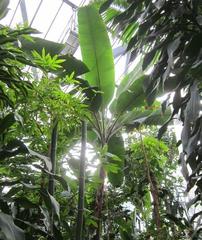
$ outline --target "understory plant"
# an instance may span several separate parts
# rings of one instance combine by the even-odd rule
[[[65,201],[70,193],[70,188],[61,169],[59,170],[60,160],[63,156],[65,151],[70,147],[73,138],[70,133],[80,126],[81,119],[86,113],[86,108],[84,102],[85,98],[80,87],[81,82],[74,79],[88,69],[81,61],[68,54],[60,56],[59,55],[65,45],[30,36],[31,33],[38,33],[34,29],[22,27],[15,29],[11,29],[8,27],[1,26],[0,31],[1,44],[0,49],[2,57],[0,71],[0,86],[1,92],[0,105],[1,109],[0,122],[1,135],[0,152],[1,195],[0,196],[0,223],[1,233],[0,238],[5,240],[38,239],[61,239],[64,235],[68,236],[68,229],[64,226],[66,217],[60,218],[60,208],[67,205]],[[7,1],[2,1],[1,12],[8,6]],[[57,148],[57,140],[61,141]],[[68,208],[64,214],[68,214]],[[33,72],[27,71],[31,69]]]

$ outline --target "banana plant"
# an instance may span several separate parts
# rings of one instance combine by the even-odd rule
[[[106,27],[98,11],[92,4],[79,9],[78,14],[78,18],[79,38],[83,62],[87,65],[89,72],[85,73],[85,78],[91,86],[97,89],[97,94],[93,109],[91,115],[88,119],[89,125],[97,135],[100,148],[105,149],[104,158],[103,158],[99,167],[100,186],[97,190],[95,212],[95,216],[98,220],[97,224],[98,226],[95,235],[95,239],[100,239],[101,235],[103,199],[104,197],[104,183],[107,175],[112,185],[116,187],[121,186],[123,179],[123,167],[124,147],[122,138],[119,131],[125,126],[133,127],[145,123],[152,124],[152,120],[155,119],[156,123],[161,119],[161,113],[155,106],[147,108],[145,99],[145,95],[143,87],[144,82],[147,77],[141,70],[141,63],[135,67],[133,71],[124,77],[119,87],[116,89],[115,84],[114,63],[113,58],[112,49]],[[109,164],[115,161],[116,169],[112,170],[112,165]],[[107,171],[106,162],[109,167]],[[109,118],[109,112],[111,113]]]

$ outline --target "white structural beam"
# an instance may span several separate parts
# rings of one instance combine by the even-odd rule
[[[79,7],[70,1],[68,0],[63,0],[63,2],[64,2],[74,9],[77,9]]]

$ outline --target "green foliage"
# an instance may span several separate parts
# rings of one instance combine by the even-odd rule
[[[131,110],[135,107],[140,107],[143,105],[145,105],[144,101],[145,99],[145,97],[143,89],[143,81],[145,80],[145,76],[141,76],[140,78],[135,80],[127,89],[127,90],[120,94],[120,95],[117,100],[117,113],[122,113]]]
[[[93,109],[90,105],[91,113],[88,117],[90,125],[89,129],[92,129],[97,135],[97,140],[93,139],[93,143],[98,152],[98,158],[100,161],[100,170],[95,175],[99,180],[97,185],[97,191],[95,203],[95,211],[94,215],[97,219],[98,228],[93,227],[91,235],[99,239],[101,236],[101,231],[103,218],[102,209],[104,198],[105,175],[107,174],[110,183],[115,187],[121,187],[124,179],[124,169],[125,153],[124,144],[121,137],[117,137],[123,127],[129,125],[133,128],[138,127],[143,124],[159,124],[162,116],[159,105],[146,110],[146,98],[144,90],[144,82],[148,79],[141,70],[141,61],[135,69],[129,75],[125,77],[116,91],[112,79],[111,70],[111,59],[106,52],[111,53],[111,49],[104,25],[94,6],[89,6],[80,9],[78,13],[79,25],[79,32],[80,42],[83,60],[89,68],[89,72],[85,76],[91,87],[98,87],[95,90],[101,93],[102,103],[97,105],[100,99],[95,98]],[[131,235],[127,233],[130,227],[122,230],[121,236],[126,239]],[[108,104],[116,92],[116,97],[111,106]],[[112,116],[108,118],[107,114],[109,106]],[[76,177],[79,172],[73,167]],[[100,104],[102,107],[99,109]]]
[[[6,106],[13,108],[17,100],[21,98],[26,96],[28,91],[31,87],[27,74],[22,71],[23,65],[24,67],[24,62],[27,62],[25,54],[17,47],[16,48],[15,42],[18,42],[22,35],[27,35],[35,31],[33,29],[29,28],[17,30],[12,30],[7,27],[1,27],[0,32],[0,52],[2,56],[5,56],[1,59],[0,66],[0,90],[1,94],[0,99],[0,105],[1,109]]]
[[[75,77],[77,77],[89,71],[89,70],[85,64],[80,60],[77,59],[73,56],[69,54],[65,54],[67,55],[61,55],[57,58],[61,61],[60,64],[62,67],[62,69],[56,69],[58,70],[53,72],[58,76],[62,78],[66,76],[67,75],[71,75],[73,73]]]
[[[0,127],[1,131],[0,138],[0,177],[1,183],[0,196],[1,232],[0,238],[8,240],[23,239],[53,239],[53,235],[58,239],[63,239],[63,236],[69,236],[71,232],[68,228],[63,226],[70,224],[65,222],[66,217],[72,207],[67,208],[67,196],[71,196],[69,186],[66,181],[66,176],[62,177],[55,173],[51,173],[52,166],[50,162],[49,153],[49,149],[51,136],[52,120],[57,116],[59,124],[59,139],[60,143],[57,154],[58,159],[62,159],[63,155],[75,140],[75,131],[81,120],[87,113],[86,107],[83,103],[85,97],[79,81],[74,79],[74,76],[78,76],[88,70],[84,64],[71,56],[63,56],[55,55],[55,52],[59,53],[63,47],[61,44],[55,44],[49,41],[31,38],[30,34],[37,32],[30,28],[20,27],[14,30],[1,26],[0,33],[0,51],[3,57],[0,64],[0,89],[1,93],[0,104],[1,109],[0,120]],[[55,186],[61,190],[53,196],[48,193],[48,179],[50,176],[56,181]],[[28,66],[34,66],[40,77],[37,81],[32,74],[25,71]],[[62,219],[60,209],[64,210]],[[55,72],[51,76],[48,71]],[[62,196],[62,192],[67,195]],[[39,70],[43,69],[43,73]]]
[[[202,6],[200,1],[157,1],[151,2],[146,0],[134,2],[128,0],[128,4],[125,8],[120,4],[118,5],[122,7],[122,12],[113,18],[112,29],[118,29],[122,39],[128,43],[127,50],[131,52],[131,60],[135,59],[137,55],[144,52],[142,68],[144,70],[153,62],[155,63],[151,72],[148,78],[144,83],[147,102],[149,106],[154,102],[158,94],[175,92],[174,97],[172,102],[173,110],[171,117],[165,123],[159,131],[159,138],[163,135],[167,129],[168,123],[178,114],[179,118],[183,124],[182,138],[181,138],[184,154],[181,154],[181,161],[185,167],[185,161],[189,164],[192,170],[191,177],[189,177],[189,189],[195,186],[200,190],[200,185],[193,178],[198,176],[201,167],[197,159],[201,158],[200,144],[201,128],[201,113],[200,115],[201,106],[200,102],[201,98],[201,45],[201,8]],[[112,1],[107,1],[110,6],[110,13],[116,0]]]
[[[2,230],[1,235],[0,237],[6,240],[23,240],[25,239],[24,234],[24,232],[18,227],[14,224],[12,217],[8,215],[1,212],[0,215],[0,220],[1,232]]]
[[[115,187],[120,187],[123,181],[123,173],[124,161],[125,153],[124,144],[123,140],[121,136],[114,136],[109,140],[108,147],[109,148],[108,151],[112,154],[116,154],[114,155],[108,155],[108,160],[109,164],[115,164],[115,166],[117,166],[116,172],[111,171],[111,172],[108,173],[109,182]]]
[[[172,239],[176,236],[183,238],[186,235],[184,230],[188,227],[181,227],[177,224],[166,217],[166,214],[171,213],[175,216],[183,214],[184,209],[177,200],[178,196],[178,192],[175,185],[179,181],[178,177],[174,177],[177,162],[176,161],[177,152],[173,152],[175,142],[171,134],[169,137],[169,142],[165,144],[165,140],[159,142],[156,138],[147,136],[149,134],[153,135],[158,130],[154,128],[153,130],[151,129],[142,129],[143,140],[134,141],[134,135],[137,139],[140,135],[137,133],[130,137],[132,141],[126,160],[124,174],[125,172],[125,187],[123,191],[125,191],[125,200],[128,198],[131,203],[134,204],[136,217],[145,223],[147,227],[139,232],[138,230],[138,225],[136,225],[137,229],[136,235],[137,239],[145,239],[145,237],[152,237],[156,239],[166,235],[168,239]],[[151,177],[155,175],[155,181],[152,183],[157,185],[160,207],[160,213],[162,224],[162,231],[160,234],[156,229],[154,218],[154,210],[152,190],[150,180],[148,177],[148,169]],[[176,203],[179,207],[175,213],[174,206]],[[175,236],[173,230],[173,229],[175,229]],[[145,153],[147,158],[145,160]]]
[[[162,170],[164,166],[167,159],[166,155],[168,152],[168,148],[163,142],[156,139],[157,138],[149,137],[145,137],[143,140],[143,145],[144,143],[146,154],[147,152],[147,156],[152,167],[154,167],[155,171]],[[142,163],[144,158],[142,150],[142,143],[140,142],[136,142],[138,143],[134,143],[131,147],[131,149],[135,159],[136,159],[138,155],[139,158],[139,162]]]
[[[32,51],[32,54],[34,58],[34,63],[35,63],[45,69],[47,70],[45,71],[52,70],[58,70],[56,69],[61,68],[61,65],[59,65],[65,61],[66,60],[60,59],[58,59],[58,55],[54,55],[52,58],[51,55],[49,53],[47,54],[46,55],[45,48],[43,48],[42,51],[41,55],[35,50]]]
[[[22,50],[26,53],[28,57],[32,59],[32,52],[33,50],[39,53],[39,54],[42,53],[43,49],[45,49],[45,52],[51,55],[52,58],[53,56],[61,53],[61,52],[64,48],[65,47],[64,44],[57,43],[55,42],[40,38],[36,37],[31,37],[33,38],[26,40],[28,39],[22,38],[21,39],[21,46]]]
[[[141,67],[145,68],[162,57],[161,53],[153,51],[137,65],[131,73],[124,77],[120,85],[115,90],[114,77],[114,67],[111,47],[105,26],[95,7],[87,6],[79,10],[79,36],[84,63],[70,55],[59,55],[65,45],[29,36],[38,31],[25,27],[19,27],[15,30],[2,26],[0,30],[0,52],[3,57],[0,62],[0,133],[0,239],[13,240],[22,239],[37,240],[48,239],[52,240],[75,239],[78,192],[79,164],[77,155],[79,147],[75,148],[78,144],[81,133],[79,128],[81,120],[88,119],[88,138],[95,150],[95,155],[92,160],[86,159],[86,163],[84,224],[83,239],[94,239],[98,228],[102,228],[100,236],[104,239],[138,239],[157,238],[156,224],[153,215],[153,197],[147,173],[148,169],[155,180],[160,201],[160,214],[163,223],[162,232],[169,239],[188,239],[186,232],[193,234],[192,222],[197,221],[201,211],[196,213],[189,222],[185,217],[185,210],[179,203],[175,183],[179,180],[172,175],[176,168],[175,154],[176,150],[169,135],[167,139],[168,145],[152,137],[145,136],[142,141],[138,141],[138,132],[133,132],[134,128],[141,129],[143,124],[157,125],[169,119],[169,111],[162,115],[160,104],[156,102],[148,107],[145,100],[148,95],[147,84],[151,79],[143,74]],[[118,1],[108,1],[102,6],[101,11],[105,10],[113,2],[114,6],[121,4],[117,11],[112,11],[106,17],[107,21],[116,16],[128,6],[127,14],[123,13],[114,21],[124,20],[123,24],[132,16],[133,10],[128,2]],[[58,131],[57,148],[55,152],[56,158],[56,170],[52,173],[51,153],[52,132],[55,126],[57,121]],[[137,40],[129,41],[141,23],[137,21],[129,24],[124,31],[124,41],[129,43],[128,50]],[[178,39],[168,46],[168,60],[171,70],[176,53],[180,48]],[[191,109],[198,96],[198,89],[194,83],[190,89],[189,110],[197,113],[197,109]],[[50,178],[54,179],[55,187],[53,196],[48,191],[48,183]],[[25,71],[28,66],[33,66],[38,74],[38,80],[32,74]],[[7,4],[2,0],[0,15],[6,11]],[[109,104],[115,95],[115,99],[110,108],[112,116],[108,118]],[[199,64],[194,67],[193,73],[200,71]],[[143,150],[143,144],[148,160],[147,167]],[[99,168],[104,172],[99,172],[96,160],[100,160]],[[187,145],[187,150],[192,151],[192,145]],[[190,116],[185,114],[186,121],[191,120]],[[85,80],[78,77],[85,73]],[[147,226],[143,229],[138,228],[138,221],[140,226]],[[148,51],[146,43],[142,50]],[[168,82],[165,78],[165,87],[168,87]],[[175,105],[178,100],[174,99]],[[174,153],[169,152],[174,149]]]
[[[89,73],[85,74],[86,79],[90,84],[90,85],[94,87],[98,87],[98,89],[102,94],[102,106],[106,107],[113,97],[115,84],[114,81],[114,66],[113,59],[112,50],[106,28],[103,22],[96,9],[92,6],[88,6],[79,9],[78,15],[79,31],[79,37],[82,55],[82,59],[89,69]]]

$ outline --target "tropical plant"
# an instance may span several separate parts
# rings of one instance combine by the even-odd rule
[[[147,76],[143,75],[143,72],[137,72],[137,68],[128,76],[125,77],[115,93],[114,70],[112,51],[106,28],[96,8],[92,6],[88,6],[79,9],[78,15],[79,31],[79,36],[82,55],[83,60],[89,69],[89,72],[85,74],[85,79],[89,82],[90,86],[97,88],[97,94],[94,101],[94,108],[91,115],[88,119],[93,130],[97,135],[98,140],[97,143],[99,147],[101,161],[99,175],[101,183],[97,191],[95,210],[95,217],[98,219],[97,230],[95,237],[96,239],[100,239],[101,233],[101,217],[104,195],[104,183],[106,176],[106,172],[111,183],[117,187],[121,185],[123,180],[123,174],[122,170],[123,166],[123,160],[122,156],[124,151],[122,138],[116,134],[121,130],[124,125],[130,124],[132,125],[146,123],[147,119],[151,125],[155,116],[160,115],[157,107],[152,108],[145,111],[145,97],[142,85]],[[108,112],[110,111],[112,116],[108,118]],[[112,147],[115,145],[120,146],[119,149]]]
[[[121,13],[112,18],[114,28],[121,32],[123,39],[127,39],[128,45],[127,50],[131,52],[131,61],[140,53],[144,53],[144,58],[142,68],[144,69],[155,59],[155,63],[149,78],[145,82],[145,88],[149,106],[160,93],[169,93],[174,92],[174,96],[172,100],[173,112],[169,120],[162,127],[159,133],[160,138],[167,128],[169,121],[177,117],[183,122],[183,128],[181,140],[183,149],[183,153],[180,156],[180,160],[183,167],[183,174],[188,182],[188,191],[195,187],[197,188],[196,195],[200,195],[201,191],[200,183],[201,181],[200,175],[201,167],[199,159],[201,158],[201,145],[200,141],[201,137],[201,106],[200,102],[201,96],[201,83],[200,79],[201,59],[201,6],[201,2],[197,1],[143,1],[135,2],[127,1],[128,5]],[[109,5],[117,1],[106,1],[102,10],[106,10]],[[186,162],[191,168],[191,172],[187,171]],[[163,107],[167,106],[169,99],[163,103]]]
[[[165,136],[162,143],[155,138],[147,135],[157,135],[157,128],[150,129],[141,128],[141,136],[140,130],[136,130],[124,140],[130,144],[126,148],[124,166],[123,170],[124,176],[124,183],[118,189],[108,184],[106,187],[105,205],[103,207],[103,239],[146,239],[151,237],[155,239],[189,239],[189,235],[193,229],[194,226],[186,216],[187,212],[186,206],[181,203],[184,189],[182,185],[182,181],[175,173],[177,165],[177,151],[173,152],[173,147],[175,150],[175,136],[171,137],[171,133],[169,130],[169,142],[166,142]],[[155,211],[158,210],[158,214],[161,225],[157,231],[157,221]],[[147,159],[147,165],[145,159],[145,152]],[[158,206],[156,206],[156,199],[158,202]]]
[[[192,218],[186,216],[189,210],[180,201],[176,183],[180,183],[173,173],[176,169],[176,151],[171,135],[167,134],[162,143],[150,136],[158,131],[152,125],[158,125],[173,118],[163,103],[163,115],[159,101],[154,101],[151,107],[148,103],[148,88],[143,85],[151,80],[146,70],[159,60],[159,52],[143,72],[142,67],[145,57],[143,51],[137,65],[123,78],[118,86],[115,82],[112,49],[107,32],[107,28],[98,12],[97,7],[91,5],[78,9],[78,29],[83,62],[68,54],[61,55],[64,45],[29,35],[38,31],[25,26],[14,29],[0,26],[0,52],[3,57],[0,62],[0,104],[1,111],[0,120],[0,240],[28,240],[99,239],[159,239],[166,235],[168,239],[200,238],[200,213],[197,209]],[[108,1],[101,7],[101,11],[112,5],[105,18],[108,23],[131,5],[128,1]],[[123,40],[128,44],[135,30],[139,28],[139,22],[125,29],[130,32]],[[7,11],[8,1],[1,1],[0,6],[0,17],[5,15]],[[149,129],[142,128],[149,124]],[[148,46],[141,48],[146,51]]]
[[[1,109],[1,119],[0,123],[1,135],[0,154],[1,164],[0,168],[1,178],[0,216],[1,220],[1,239],[11,240],[20,239],[40,239],[47,237],[50,239],[62,239],[62,232],[64,221],[60,222],[60,207],[55,195],[58,195],[57,188],[65,194],[69,194],[69,187],[65,179],[59,176],[57,156],[62,158],[71,141],[69,133],[80,125],[80,119],[87,113],[84,103],[84,97],[80,86],[85,85],[86,91],[88,86],[82,79],[73,80],[79,75],[87,71],[87,67],[80,61],[69,55],[57,56],[64,47],[64,45],[37,38],[31,37],[30,33],[37,33],[35,29],[21,27],[13,30],[7,27],[1,26],[0,33],[1,44],[0,49],[2,57],[0,69]],[[35,67],[35,75],[24,70],[29,66]],[[57,197],[61,203],[61,207],[65,206],[64,197],[60,198]],[[57,139],[57,134],[61,144],[56,149]],[[36,79],[36,73],[41,77]],[[68,234],[67,227],[64,234]],[[60,182],[59,186],[55,181]]]

